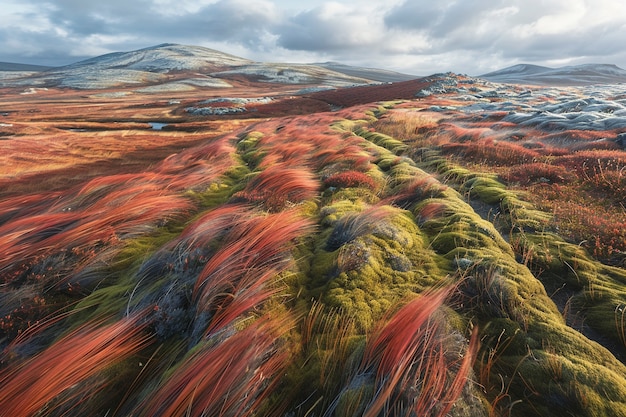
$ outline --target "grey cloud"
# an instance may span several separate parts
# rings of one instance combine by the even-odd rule
[[[468,71],[486,65],[505,65],[521,62],[540,63],[552,60],[587,59],[624,65],[623,35],[626,31],[624,19],[600,13],[600,18],[587,20],[579,27],[564,26],[562,30],[546,30],[542,16],[555,16],[555,22],[561,23],[560,17],[567,11],[605,11],[589,0],[448,0],[429,1],[407,0],[399,4],[387,5],[383,2],[364,2],[353,0],[343,2],[315,0],[316,8],[304,9],[314,3],[298,3],[299,12],[286,12],[295,8],[293,3],[281,9],[279,4],[287,4],[287,0],[220,0],[204,5],[186,0],[164,6],[149,0],[48,0],[24,11],[14,24],[0,27],[0,60],[57,65],[107,52],[137,49],[165,42],[204,45],[214,44],[232,46],[229,52],[257,59],[273,60],[278,51],[283,56],[317,57],[362,65],[385,67],[394,63],[394,69],[422,73],[422,65],[441,70]],[[617,5],[622,0],[603,0],[605,4]],[[194,12],[186,12],[183,4],[194,5]]]
[[[101,1],[57,0],[54,5],[53,10],[49,15],[50,22],[63,29],[72,35],[81,36],[96,34],[115,34],[119,27],[130,26],[136,18],[144,16],[149,17],[150,2],[143,0],[134,1],[114,0]]]
[[[389,11],[384,18],[385,23],[388,27],[406,30],[412,30],[421,31],[430,29],[436,25],[441,21],[443,11],[445,10],[445,5],[450,2],[439,2],[433,1],[426,4],[420,4],[419,2],[407,1]]]
[[[320,18],[318,9],[309,11],[298,14],[286,23],[278,28],[279,35],[278,40],[278,45],[287,49],[311,51],[332,50],[341,49],[342,40],[337,35],[337,31],[327,22]]]
[[[329,25],[321,20],[318,15],[316,9],[299,14],[278,28],[279,35],[278,40],[278,45],[287,49],[312,51],[336,49],[339,43],[340,43],[336,36],[333,36],[334,31],[328,27]]]
[[[195,13],[179,14],[161,14],[150,1],[109,0],[100,2],[83,2],[72,0],[57,1],[59,6],[51,18],[69,32],[78,35],[103,34],[131,34],[155,36],[163,36],[169,34],[180,37],[208,35],[217,40],[231,39],[240,41],[250,34],[264,29],[273,18],[272,11],[267,7],[269,3],[258,1],[234,1],[222,0],[203,7]]]
[[[562,0],[543,1],[539,0],[512,1],[496,0],[480,0],[476,1],[446,0],[424,4],[408,0],[392,9],[385,15],[385,25],[392,30],[400,30],[422,34],[428,41],[430,48],[427,53],[441,54],[455,51],[466,54],[473,50],[486,56],[495,55],[508,59],[531,62],[586,56],[590,57],[619,53],[624,43],[619,41],[620,35],[623,39],[624,24],[614,23],[606,23],[599,25],[590,22],[588,26],[577,27],[573,30],[563,30],[553,34],[543,34],[538,31],[536,25],[543,16],[559,16],[575,7],[585,7],[585,3]]]
[[[476,23],[481,21],[490,12],[507,4],[504,0],[481,0],[475,1],[444,0],[425,4],[412,1],[406,1],[388,12],[385,17],[385,24],[390,28],[395,28],[404,30],[424,32],[436,39],[445,37],[451,33],[468,30],[470,36]]]
[[[255,49],[264,49],[263,44],[269,29],[279,19],[272,3],[261,0],[222,0],[205,6],[193,13],[168,14],[156,9],[153,2],[145,0],[111,0],[103,1],[57,0],[49,10],[39,11],[57,30],[43,30],[32,32],[17,26],[1,35],[0,42],[8,44],[7,39],[13,39],[12,43],[33,46],[33,51],[29,52],[30,61],[46,62],[50,65],[59,65],[60,61],[67,64],[83,58],[77,51],[86,51],[90,37],[101,38],[100,50],[121,51],[140,48],[164,42],[194,43],[199,44],[209,42],[229,42]],[[57,62],[53,63],[47,56],[57,56]],[[9,57],[11,50],[5,47],[4,55]],[[33,18],[23,15],[25,21]],[[24,53],[19,61],[24,62]],[[18,56],[20,50],[13,53]]]

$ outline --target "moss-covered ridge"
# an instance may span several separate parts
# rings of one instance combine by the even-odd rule
[[[534,208],[498,181],[496,176],[476,173],[451,163],[434,149],[420,149],[409,152],[418,165],[431,172],[451,187],[441,187],[410,207],[432,249],[448,262],[439,265],[461,279],[460,296],[462,305],[470,308],[466,313],[475,318],[484,330],[483,361],[479,364],[481,380],[491,396],[495,407],[503,410],[514,405],[523,411],[547,416],[557,403],[577,415],[625,414],[622,388],[607,391],[609,401],[601,401],[604,395],[597,392],[598,385],[607,388],[625,376],[623,364],[613,358],[607,361],[607,351],[567,325],[554,302],[548,297],[544,284],[553,289],[573,278],[581,291],[572,299],[590,319],[590,325],[619,341],[620,334],[619,321],[609,320],[615,316],[624,297],[623,270],[605,266],[589,258],[580,247],[565,242],[556,235],[545,232],[549,215]],[[393,138],[359,127],[354,133],[389,147],[391,153],[406,151]],[[539,252],[528,244],[536,237],[553,246]],[[493,382],[494,375],[489,375],[494,367],[503,371],[501,385]],[[531,391],[514,383],[516,376],[536,388]],[[480,201],[485,220],[467,202]],[[413,169],[414,179],[428,177],[428,173]],[[551,275],[538,278],[532,272],[543,271]],[[600,292],[595,295],[591,281],[600,286]],[[546,258],[556,263],[548,266]],[[561,372],[556,377],[548,371]],[[570,377],[563,379],[563,372]],[[484,213],[486,206],[491,212]]]
[[[470,204],[483,204],[482,208],[489,207],[489,214],[495,226],[506,238],[514,251],[518,261],[524,263],[560,303],[568,303],[560,307],[572,325],[576,325],[575,321],[585,321],[584,327],[578,326],[579,330],[591,329],[611,341],[615,352],[623,357],[623,329],[619,309],[626,298],[626,272],[621,268],[605,265],[594,259],[579,245],[566,241],[549,227],[550,215],[535,208],[529,203],[523,200],[523,194],[509,190],[492,175],[488,174],[473,173],[442,158],[434,150],[420,150],[420,162],[427,168],[435,168],[436,172],[466,195]]]

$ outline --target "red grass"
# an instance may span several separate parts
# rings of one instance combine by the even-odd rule
[[[288,364],[287,353],[278,349],[276,341],[285,332],[289,322],[284,317],[270,321],[258,321],[229,337],[216,343],[209,343],[188,357],[176,370],[146,401],[137,411],[137,415],[153,417],[160,416],[169,417],[186,416],[233,416],[242,417],[257,414],[262,400],[269,395],[277,377]]]
[[[224,235],[243,218],[251,218],[254,214],[249,207],[242,205],[229,204],[218,207],[210,211],[199,218],[186,228],[184,230],[176,241],[172,245],[181,245],[183,242],[190,247],[199,246],[205,246],[209,245],[211,241]]]
[[[560,201],[554,208],[554,214],[559,225],[560,233],[567,239],[585,247],[596,257],[600,259],[609,259],[613,254],[626,252],[626,219],[623,213],[615,214],[605,209],[569,201]]]
[[[298,132],[298,136],[289,136],[282,130],[277,134],[267,135],[262,137],[257,144],[260,149],[267,150],[269,155],[273,157],[273,161],[263,160],[260,167],[268,168],[275,163],[282,163],[294,166],[309,166],[311,163],[310,158],[315,149],[315,145],[308,141],[301,140],[301,136],[305,132]]]
[[[54,213],[44,213],[14,220],[0,227],[0,251],[5,256],[0,262],[0,270],[7,274],[24,268],[42,256],[47,256],[64,250],[87,251],[97,245],[107,245],[123,238],[145,231],[146,227],[173,214],[182,212],[190,208],[190,201],[174,195],[165,195],[160,191],[142,189],[140,185],[135,188],[129,186],[127,189],[112,192],[82,210],[68,210]]]
[[[202,187],[216,180],[219,176],[224,174],[228,168],[232,167],[234,162],[232,156],[236,150],[226,141],[226,137],[221,139],[209,141],[206,145],[193,147],[180,153],[171,155],[165,159],[156,167],[155,172],[159,174],[167,174],[168,181],[161,183],[162,188],[185,189]]]
[[[532,183],[541,182],[552,183],[557,184],[570,182],[576,179],[576,176],[562,166],[552,165],[545,163],[530,163],[512,167],[506,176],[507,183],[517,183],[521,185],[527,185]]]
[[[344,171],[333,175],[324,180],[325,187],[347,188],[354,187],[363,187],[375,191],[378,187],[374,179],[366,174],[358,171]]]
[[[492,140],[481,140],[462,143],[452,143],[443,145],[442,148],[445,153],[460,156],[467,160],[479,163],[500,166],[505,166],[528,163],[541,159],[541,154],[535,150],[528,149],[519,144],[507,142],[495,142]]]
[[[384,200],[385,203],[396,205],[403,208],[409,208],[410,205],[425,198],[431,198],[436,196],[448,187],[429,174],[428,176],[415,178],[406,184],[402,184],[402,189],[394,189],[392,195]],[[423,210],[425,218],[427,216],[427,212]]]
[[[94,179],[67,196],[57,195],[46,207],[42,204],[36,206],[38,211],[32,210],[17,214],[7,212],[7,217],[12,217],[0,227],[0,252],[4,255],[0,262],[0,270],[5,273],[4,278],[5,282],[22,273],[40,258],[65,251],[72,251],[76,254],[81,253],[90,257],[96,254],[92,251],[97,247],[102,248],[118,241],[146,231],[146,228],[185,212],[191,208],[190,201],[167,190],[165,182],[160,175],[149,174],[122,174]],[[40,198],[32,195],[27,201]],[[15,197],[18,203],[24,199]],[[83,256],[82,263],[87,259]]]
[[[590,151],[583,151],[572,153],[574,154],[559,157],[554,162],[555,165],[561,165],[567,169],[575,172],[582,178],[592,176],[602,171],[619,171],[626,166],[626,152],[619,150],[592,150]]]
[[[215,316],[205,332],[208,334],[219,330],[242,312],[265,301],[272,291],[264,288],[271,278],[283,270],[289,263],[289,252],[292,241],[310,230],[311,225],[309,221],[301,218],[294,212],[283,212],[263,217],[253,217],[240,219],[226,237],[221,249],[211,257],[200,274],[194,287],[193,296],[199,311],[213,311]]]
[[[86,323],[62,338],[39,354],[21,364],[12,366],[0,372],[0,409],[3,415],[15,417],[30,417],[40,412],[49,413],[53,411],[47,404],[53,400],[56,407],[65,407],[97,393],[102,387],[83,383],[113,364],[123,360],[146,346],[149,340],[142,332],[138,317],[125,319],[109,325],[104,325],[103,321]]]
[[[250,201],[260,203],[269,211],[278,211],[282,209],[287,205],[291,203],[298,203],[316,197],[320,187],[320,183],[308,169],[304,168],[292,167],[286,164],[276,164],[263,170],[247,184],[246,189],[240,194]]]
[[[365,370],[374,368],[376,375],[375,397],[369,404],[364,416],[375,417],[385,410],[394,409],[400,410],[406,415],[430,415],[445,416],[459,397],[465,385],[474,360],[478,344],[477,331],[473,334],[469,347],[462,360],[453,363],[445,357],[445,341],[440,337],[437,322],[432,319],[434,312],[438,309],[449,294],[449,290],[439,290],[411,301],[396,313],[387,324],[377,331],[367,345],[361,367]],[[418,397],[414,398],[413,390],[420,380],[421,386]],[[450,373],[456,371],[454,378],[450,382]]]
[[[421,225],[428,221],[436,218],[441,216],[446,212],[447,206],[441,203],[437,202],[431,202],[424,205],[420,210],[418,214],[418,223]]]
[[[309,97],[329,103],[336,106],[349,107],[361,104],[400,99],[414,99],[416,93],[421,90],[427,88],[430,84],[422,79],[417,79],[401,82],[395,82],[391,84],[383,84],[371,86],[363,86],[323,91],[310,94]],[[362,117],[363,112],[361,108],[359,115]]]

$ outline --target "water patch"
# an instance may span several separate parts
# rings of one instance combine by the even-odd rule
[[[168,125],[169,124],[157,122],[148,122],[153,130],[162,130],[163,128],[164,127]]]

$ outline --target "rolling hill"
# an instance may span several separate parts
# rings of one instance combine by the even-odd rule
[[[527,64],[521,64],[510,67],[478,76],[480,78],[495,82],[520,84],[541,85],[579,85],[602,84],[613,84],[626,82],[626,70],[610,64],[587,64],[554,68],[545,67]]]
[[[128,52],[116,52],[88,59],[69,65],[31,73],[19,78],[12,76],[10,80],[0,81],[0,86],[61,87],[84,89],[102,89],[123,86],[166,85],[160,89],[177,91],[182,88],[191,89],[195,87],[226,88],[241,81],[302,85],[350,86],[383,81],[393,81],[406,80],[414,77],[383,70],[367,69],[346,66],[255,62],[207,48],[172,44],[162,44],[156,46]],[[18,68],[20,64],[12,64],[11,68]]]

